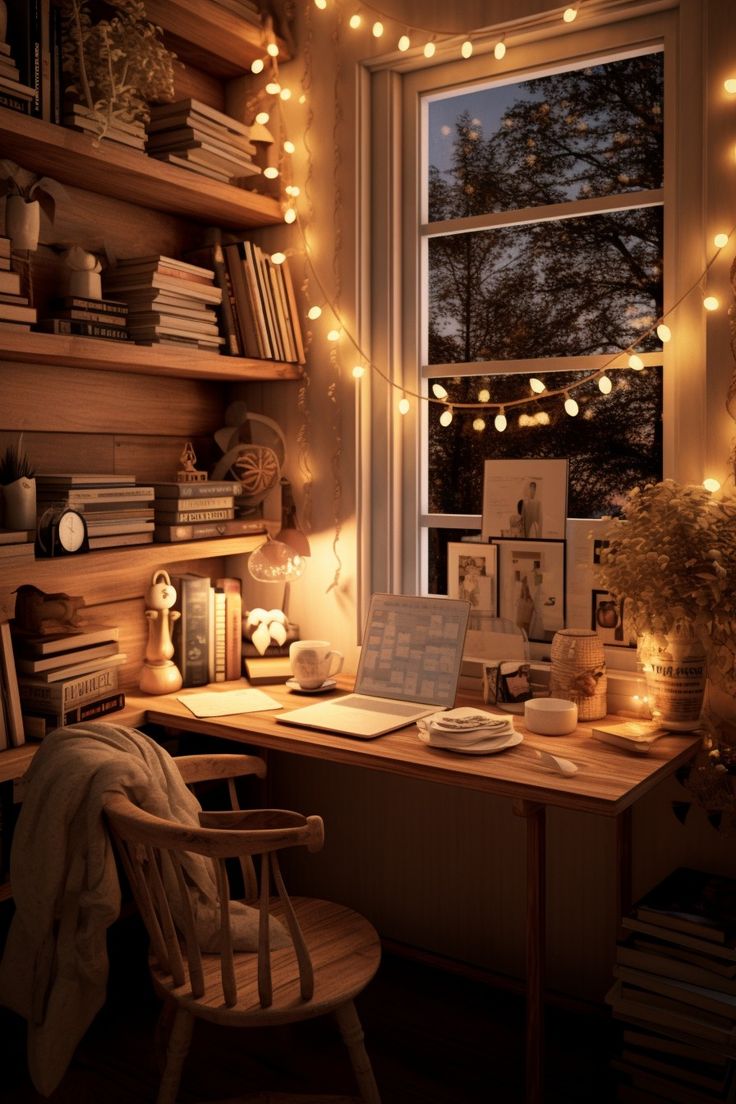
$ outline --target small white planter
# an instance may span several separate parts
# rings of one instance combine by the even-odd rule
[[[13,251],[26,250],[33,252],[38,248],[40,231],[40,204],[38,200],[32,200],[28,202],[20,195],[9,195],[6,200],[6,235],[11,239]]]
[[[32,478],[21,477],[13,482],[2,487],[3,509],[3,524],[6,529],[15,530],[34,530],[36,523],[36,481]]]

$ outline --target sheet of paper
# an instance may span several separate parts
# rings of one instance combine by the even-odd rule
[[[198,694],[181,695],[177,698],[198,718],[225,716],[280,709],[284,708],[278,701],[259,689],[240,689],[220,692],[204,691]]]

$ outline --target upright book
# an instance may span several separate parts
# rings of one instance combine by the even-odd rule
[[[177,593],[175,608],[181,615],[175,622],[172,635],[174,647],[174,660],[182,675],[183,687],[206,685],[209,677],[209,601],[210,581],[208,577],[188,573],[171,576],[171,582]]]

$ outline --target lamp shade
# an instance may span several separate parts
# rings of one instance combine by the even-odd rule
[[[277,539],[273,540],[270,536],[257,550],[250,554],[248,562],[248,570],[252,577],[258,581],[273,582],[287,582],[301,577],[306,567],[306,562],[303,556],[289,544]]]

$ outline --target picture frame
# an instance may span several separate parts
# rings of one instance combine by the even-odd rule
[[[637,644],[637,635],[627,611],[627,598],[617,599],[609,591],[601,589],[592,589],[591,594],[591,609],[590,628],[597,632],[605,645],[626,648],[635,648]]]
[[[528,640],[543,643],[550,642],[557,631],[565,627],[566,597],[566,542],[562,540],[523,540],[502,538],[493,542],[498,549],[497,570],[498,583],[497,600],[499,616],[507,618],[525,630]]]
[[[484,541],[504,538],[545,540],[549,539],[564,540],[566,535],[568,459],[540,460],[530,459],[518,460],[492,459],[484,462],[482,518],[482,537]]]
[[[496,547],[490,543],[460,542],[448,542],[447,548],[448,560],[448,597],[468,600],[471,607],[471,617],[474,612],[482,612],[496,616],[497,596],[496,573],[497,554]]]

